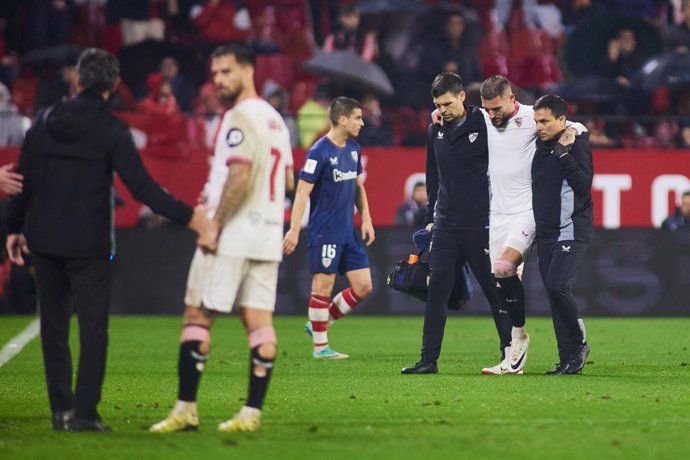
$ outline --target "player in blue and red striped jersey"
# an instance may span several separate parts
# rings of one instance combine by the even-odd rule
[[[360,146],[355,140],[363,125],[362,108],[357,100],[339,96],[331,102],[329,109],[331,128],[328,133],[316,142],[309,151],[300,176],[292,211],[290,228],[284,238],[283,246],[286,256],[294,252],[299,240],[300,225],[309,199],[310,215],[308,231],[309,263],[313,275],[309,309],[309,320],[305,328],[312,337],[314,345],[313,357],[319,359],[341,359],[349,356],[336,352],[329,347],[327,332],[330,325],[355,308],[372,290],[371,272],[363,241],[369,246],[375,238],[366,192],[363,184]],[[345,274],[351,286],[339,293],[330,301],[337,273]],[[356,206],[362,218],[361,239],[355,230],[352,209]]]

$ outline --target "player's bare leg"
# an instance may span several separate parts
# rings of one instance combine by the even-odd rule
[[[263,404],[270,380],[277,349],[277,339],[273,325],[272,312],[248,307],[241,307],[242,318],[248,337],[250,350],[249,383],[249,390],[246,404],[230,419],[218,425],[218,430],[224,432],[246,432],[259,430]]]
[[[493,269],[505,300],[505,304],[513,323],[511,347],[507,373],[518,373],[523,369],[527,359],[527,352],[530,340],[525,327],[525,303],[524,288],[518,273],[518,267],[523,261],[522,253],[514,248],[506,246],[500,252],[493,265]]]
[[[312,291],[308,310],[309,320],[305,328],[308,334],[312,336],[314,348],[313,353],[314,358],[321,359],[339,359],[348,358],[349,356],[335,351],[330,348],[328,340],[329,313],[330,299],[335,281],[335,274],[315,273],[312,278]]]
[[[210,351],[210,328],[218,313],[199,307],[186,305],[184,315],[184,325],[180,340],[180,347],[178,365],[178,376],[179,380],[178,399],[175,406],[169,415],[164,420],[150,427],[150,432],[170,432],[196,430],[199,425],[196,403],[198,386]]]

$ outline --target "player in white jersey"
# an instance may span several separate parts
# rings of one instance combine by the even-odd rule
[[[498,365],[481,370],[486,374],[518,373],[525,366],[530,338],[525,327],[525,306],[524,289],[521,279],[521,268],[534,241],[536,226],[532,209],[531,167],[536,148],[537,133],[533,107],[516,102],[509,80],[502,76],[489,77],[482,85],[480,92],[488,129],[489,171],[492,195],[490,205],[490,254],[493,270],[505,299],[506,308],[513,322],[511,347],[506,349],[504,358]],[[568,128],[568,134],[577,134],[581,129]]]
[[[275,304],[279,262],[282,258],[282,234],[285,190],[294,187],[291,146],[287,127],[279,114],[265,101],[257,97],[253,80],[255,60],[253,52],[244,45],[232,44],[218,47],[212,54],[211,70],[214,82],[223,98],[236,104],[224,115],[215,146],[215,155],[204,192],[210,215],[217,223],[220,230],[215,239],[201,240],[191,264],[185,300],[184,326],[182,331],[178,367],[179,387],[177,404],[168,417],[149,428],[153,432],[168,432],[194,430],[200,426],[196,408],[197,387],[210,351],[210,328],[219,313],[229,313],[235,305],[239,307],[251,351],[249,375],[249,393],[245,404],[234,417],[218,426],[223,432],[254,431],[259,428],[262,407],[274,362],[277,341],[272,319]]]

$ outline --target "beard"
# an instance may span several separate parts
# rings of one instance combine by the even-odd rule
[[[502,117],[497,117],[491,118],[491,124],[497,128],[504,128],[511,117],[509,116],[500,116]]]

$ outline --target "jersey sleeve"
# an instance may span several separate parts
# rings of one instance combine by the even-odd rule
[[[325,165],[325,162],[322,153],[316,149],[312,148],[309,151],[306,157],[305,163],[300,173],[300,179],[313,183],[317,182]]]
[[[222,141],[217,144],[217,153],[227,158],[227,165],[234,162],[251,163],[255,160],[257,142],[255,133],[246,115],[239,111],[233,110],[226,114],[227,119],[224,124],[224,130],[221,135],[223,136]]]

